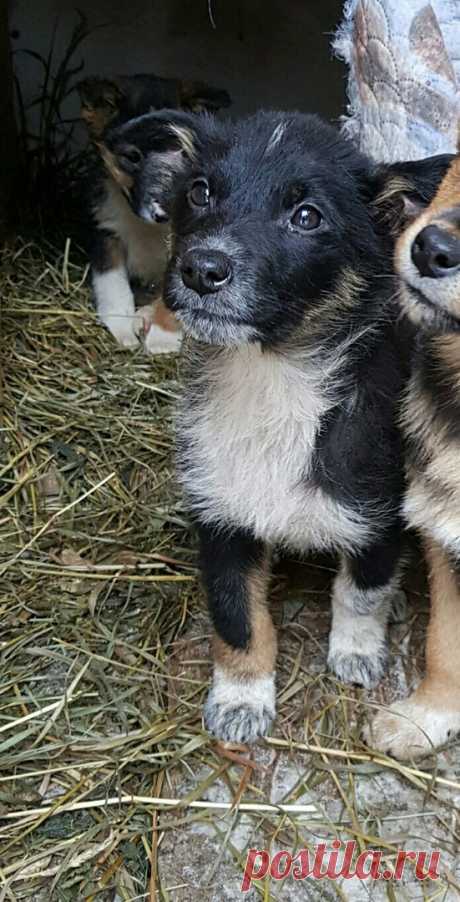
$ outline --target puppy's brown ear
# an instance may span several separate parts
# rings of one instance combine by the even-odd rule
[[[106,129],[117,114],[123,97],[122,91],[115,81],[97,77],[90,77],[80,82],[77,86],[81,101],[80,118],[85,121],[91,140],[99,140]]]
[[[374,174],[373,206],[379,222],[395,236],[432,201],[455,155],[444,154],[425,159],[378,166]]]
[[[179,104],[182,109],[197,113],[204,112],[215,112],[222,108],[228,108],[231,104],[231,99],[227,91],[211,87],[204,82],[192,81],[179,81]]]

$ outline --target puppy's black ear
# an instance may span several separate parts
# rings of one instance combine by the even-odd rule
[[[117,114],[123,97],[122,91],[116,82],[108,79],[96,77],[90,77],[79,82],[76,86],[79,94],[81,103],[80,114],[81,119],[86,123],[90,137],[94,140],[99,140],[107,127]]]
[[[198,126],[199,116],[173,110],[165,110],[158,113],[150,113],[131,120],[121,126],[110,131],[99,145],[100,151],[108,172],[127,195],[135,213],[148,221],[167,221],[173,196],[174,179],[196,159],[199,143]]]
[[[377,166],[373,176],[373,205],[379,222],[394,235],[399,233],[411,219],[415,218],[433,199],[455,154],[444,154],[420,160]]]
[[[182,109],[197,113],[204,112],[216,112],[222,108],[228,108],[231,104],[231,98],[227,91],[212,87],[203,82],[191,81],[179,81],[179,102]]]
[[[132,189],[136,175],[142,166],[144,158],[142,153],[136,145],[125,142],[118,143],[111,150],[110,141],[107,137],[106,140],[96,141],[96,145],[100,153],[107,172],[130,199]]]

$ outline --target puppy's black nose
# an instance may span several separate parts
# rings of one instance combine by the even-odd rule
[[[460,239],[435,225],[430,225],[421,230],[414,240],[411,250],[411,259],[423,277],[438,278],[454,274],[460,267]]]
[[[181,267],[181,274],[184,285],[201,295],[216,292],[229,283],[232,276],[232,268],[230,258],[220,251],[196,248],[189,251],[183,256]]]

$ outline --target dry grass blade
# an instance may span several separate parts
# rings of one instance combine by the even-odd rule
[[[294,752],[299,752],[322,755],[326,757],[337,758],[348,761],[367,762],[372,763],[379,767],[387,768],[410,778],[418,778],[429,784],[444,786],[460,791],[460,782],[448,779],[429,772],[405,765],[392,758],[380,756],[376,754],[357,752],[347,749],[339,749],[332,747],[326,747],[315,744],[309,744],[269,737],[265,741],[274,748],[289,749]]]
[[[237,809],[242,812],[253,812],[257,814],[269,813],[273,815],[285,813],[313,816],[317,814],[317,808],[314,804],[304,805],[273,805],[265,803],[249,802],[239,802],[235,807],[235,803],[196,800],[187,801],[162,797],[130,795],[121,795],[61,806],[57,812],[53,806],[42,806],[38,808],[32,808],[21,811],[12,811],[3,815],[3,820],[14,820],[24,818],[40,817],[44,814],[51,814],[55,815],[70,811],[89,810],[95,808],[106,808],[119,805],[134,804],[158,809],[165,808],[194,808],[204,810],[229,811]]]

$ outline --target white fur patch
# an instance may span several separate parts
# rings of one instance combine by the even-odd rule
[[[285,133],[288,127],[287,122],[280,122],[275,128],[268,142],[267,141],[266,152],[267,154],[277,147],[282,140]]]
[[[143,205],[139,211],[140,218],[147,222],[158,223],[157,218],[162,218],[166,216],[166,213],[163,207],[156,201],[150,201],[149,204]]]
[[[332,624],[329,641],[328,666],[342,682],[357,683],[371,689],[379,682],[385,671],[387,659],[386,631],[393,604],[398,595],[398,576],[384,587],[365,591],[356,586],[343,562],[335,581],[332,596]]]
[[[180,330],[176,331],[172,331],[161,328],[158,324],[153,323],[148,330],[145,336],[144,343],[144,348],[147,354],[177,353],[180,349],[182,341],[182,333]]]
[[[201,516],[211,522],[234,524],[250,530],[259,538],[270,544],[282,544],[298,550],[331,548],[354,549],[361,546],[369,536],[366,518],[340,504],[308,481],[308,477],[321,417],[332,406],[331,393],[339,363],[338,357],[327,366],[314,359],[292,360],[282,354],[263,351],[258,344],[251,345],[205,353],[202,361],[194,360],[193,376],[200,381],[187,390],[178,420],[178,430],[182,448],[179,459],[179,474],[186,492]]]
[[[205,727],[220,739],[225,741],[249,743],[266,734],[269,730],[275,715],[275,678],[273,674],[249,681],[231,679],[222,668],[216,664],[212,688],[209,693],[204,710]]]
[[[142,327],[142,317],[137,316],[135,309],[134,299],[124,267],[119,267],[103,273],[93,271],[92,280],[97,310],[100,319],[122,346],[126,348],[134,348],[139,344],[138,335]]]
[[[429,753],[455,736],[460,730],[460,703],[457,711],[443,709],[441,697],[438,704],[430,705],[417,699],[415,693],[412,697],[395,703],[387,710],[379,712],[370,727],[365,728],[364,736],[366,743],[373,748],[403,760],[415,758]]]
[[[152,222],[147,222],[135,215],[121,189],[111,181],[106,181],[106,196],[102,204],[95,209],[95,217],[100,227],[114,233],[121,239],[125,251],[128,269],[131,275],[135,275],[146,283],[162,280],[166,266],[168,257],[168,242],[170,234],[169,225]]]

